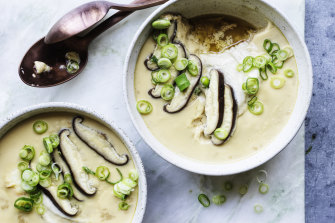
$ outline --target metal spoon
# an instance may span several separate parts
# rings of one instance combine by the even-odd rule
[[[137,0],[128,5],[117,4],[104,1],[98,1],[85,4],[76,8],[68,13],[63,17],[54,25],[46,36],[35,43],[27,52],[23,58],[19,67],[19,74],[22,81],[29,86],[38,87],[49,87],[61,84],[70,80],[77,76],[83,70],[87,63],[88,59],[88,47],[91,41],[103,32],[129,15],[134,11],[155,6],[166,2],[168,0]],[[71,51],[76,51],[80,56],[80,65],[79,69],[76,73],[72,74],[67,73],[66,69],[62,68],[65,64],[65,54]],[[88,29],[101,20],[107,13],[110,8],[123,10],[116,13],[104,21],[82,38],[75,35]],[[35,74],[34,69],[34,61],[42,61],[53,68],[49,73]]]

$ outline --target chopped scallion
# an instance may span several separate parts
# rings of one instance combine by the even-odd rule
[[[226,196],[224,195],[216,195],[212,197],[212,199],[213,203],[217,205],[221,205],[226,202]]]
[[[209,207],[210,205],[210,201],[208,197],[204,194],[200,194],[198,197],[198,201],[205,207]]]
[[[42,134],[46,132],[48,129],[48,125],[45,121],[41,120],[38,120],[33,123],[33,128],[34,132],[38,134]]]
[[[139,102],[138,100],[136,107],[137,109],[140,114],[149,114],[153,109],[153,108],[150,102],[149,102],[145,100],[140,100]]]

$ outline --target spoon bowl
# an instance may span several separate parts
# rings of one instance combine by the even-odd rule
[[[90,2],[76,8],[68,13],[57,22],[51,29],[47,35],[38,41],[27,51],[20,64],[18,72],[21,79],[25,84],[34,87],[49,87],[61,84],[70,80],[77,76],[86,66],[88,59],[88,47],[91,41],[105,31],[129,15],[134,11],[155,6],[166,2],[168,0],[137,0],[127,5],[102,1]],[[73,74],[68,73],[65,66],[66,62],[65,54],[72,51],[78,53],[80,57],[79,69]],[[88,29],[101,20],[107,13],[110,8],[122,10],[116,13],[101,23],[82,38],[76,35]],[[40,74],[36,74],[33,67],[35,61],[40,61],[45,63],[53,69],[49,72],[44,72]]]

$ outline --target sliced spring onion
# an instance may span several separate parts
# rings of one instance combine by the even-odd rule
[[[263,206],[259,204],[255,204],[257,205],[254,205],[254,210],[256,213],[260,213],[263,212]]]
[[[122,181],[123,180],[123,176],[121,171],[117,168],[116,169],[120,177],[120,179],[118,181],[114,182],[112,182],[107,179],[106,180],[107,183],[114,185]]]
[[[53,152],[53,148],[52,143],[49,137],[44,137],[43,139],[43,143],[45,148],[48,153],[52,153]]]
[[[266,66],[269,71],[273,74],[275,74],[277,72],[277,68],[272,62],[268,62],[268,64]]]
[[[274,54],[280,50],[280,48],[279,44],[275,43],[272,43],[272,48],[270,52],[269,53],[270,55]]]
[[[57,134],[53,134],[49,136],[49,138],[51,142],[53,148],[54,148],[58,147],[60,140],[59,141],[59,136]]]
[[[176,70],[181,71],[185,69],[186,69],[186,68],[188,64],[188,60],[185,58],[179,58],[181,59],[177,59],[174,63],[174,66]]]
[[[51,184],[51,179],[49,178],[45,178],[47,179],[41,180],[39,181],[39,185],[41,185],[41,186],[46,188],[50,186]]]
[[[73,194],[73,190],[70,184],[66,183],[62,183],[64,184],[59,185],[57,189],[57,196],[62,199],[68,198],[72,198]]]
[[[82,169],[88,174],[96,175],[95,174],[95,172],[88,168],[89,167],[83,166]]]
[[[158,66],[163,69],[169,69],[172,65],[171,61],[169,59],[165,58],[160,58],[157,63]]]
[[[25,145],[20,151],[19,155],[21,159],[23,159],[25,161],[30,161],[34,158],[35,154],[35,150],[33,146]]]
[[[200,80],[202,84],[205,88],[209,87],[210,80],[209,79],[207,76],[202,76]]]
[[[171,75],[170,71],[165,69],[160,69],[162,70],[159,70],[156,77],[155,76],[155,81],[159,83],[164,83],[168,81],[171,77]]]
[[[140,100],[139,102],[138,100],[136,107],[139,113],[142,114],[149,114],[153,109],[153,108],[150,102],[149,102],[145,100]]]
[[[245,195],[248,191],[248,185],[246,184],[244,185],[242,185],[239,189],[239,194],[241,195]]]
[[[259,170],[257,173],[256,178],[257,182],[260,184],[265,182],[267,178],[267,171],[263,170]]]
[[[261,68],[265,67],[265,66],[267,63],[267,58],[263,56],[258,56],[254,58],[253,62],[253,66],[257,68]]]
[[[69,59],[66,63],[66,69],[69,74],[73,74],[77,72],[79,69],[79,64],[77,62],[70,60]]]
[[[23,171],[21,175],[21,179],[27,183],[28,185],[33,187],[37,185],[39,183],[40,177],[39,179],[39,174],[35,172],[31,169],[27,169]]]
[[[46,210],[44,205],[40,204],[41,205],[37,205],[35,208],[36,212],[40,215],[43,215],[45,213],[45,209]]]
[[[101,166],[97,167],[97,168],[95,172],[95,176],[100,180],[103,181],[105,180],[109,177],[110,173],[109,169],[105,166]]]
[[[81,61],[80,62],[80,57],[78,53],[73,51],[69,51],[71,52],[67,52],[65,55],[65,57],[68,61],[69,60],[73,61],[79,64]]]
[[[34,191],[35,192],[29,194],[30,198],[33,199],[35,204],[37,204],[42,203],[43,199],[42,193],[41,190],[38,190]]]
[[[32,199],[24,197],[21,197],[17,199],[14,203],[14,207],[22,211],[26,212],[30,212],[33,208],[34,201]]]
[[[41,164],[43,166],[48,166],[50,164],[51,160],[51,158],[49,154],[45,152],[46,153],[42,153],[39,158],[39,162],[38,160],[39,164]]]
[[[270,53],[272,49],[273,45],[271,41],[269,39],[265,39],[263,43],[263,47],[266,52]]]
[[[48,166],[44,166],[39,163],[36,165],[36,169],[39,173],[40,172],[45,170],[52,171],[51,169],[52,168]]]
[[[156,85],[159,83],[157,80],[158,71],[152,71],[151,74],[152,79],[151,79],[153,84]]]
[[[29,168],[29,163],[24,161],[18,163],[18,168],[21,172],[28,168]]]
[[[253,96],[248,102],[248,106],[250,106],[256,102],[257,100],[257,96]]]
[[[169,43],[168,38],[168,36],[166,34],[162,33],[157,37],[157,43],[160,47],[164,47],[165,46]]]
[[[270,83],[271,87],[275,89],[279,89],[283,87],[284,86],[286,81],[283,77],[277,76],[273,77],[271,77]]]
[[[261,194],[265,194],[268,193],[269,188],[268,184],[262,183],[260,183],[259,187],[259,191]]]
[[[289,56],[289,53],[285,50],[278,50],[275,55],[277,55],[275,56],[279,59],[277,60],[283,61],[287,60]]]
[[[137,182],[132,180],[129,178],[125,178],[122,180],[123,184],[124,184],[130,187],[135,188],[137,186]]]
[[[130,208],[129,204],[128,204],[124,201],[123,201],[118,204],[120,205],[118,205],[120,210],[128,210],[129,206]]]
[[[164,59],[165,58],[172,60],[175,59],[178,55],[178,48],[173,44],[168,44],[162,48],[161,55]]]
[[[182,74],[181,74],[175,78],[175,82],[177,86],[181,92],[185,90],[188,86],[189,88],[190,83],[188,79],[187,78],[185,73],[184,73]]]
[[[72,182],[72,177],[70,173],[66,173],[65,175],[64,173],[64,182],[71,184],[73,181]]]
[[[25,181],[21,181],[21,187],[25,192],[30,193],[34,193],[32,192],[36,191],[36,187],[32,186],[31,186]]]
[[[174,91],[174,86],[170,84],[166,84],[162,87],[161,91],[161,95],[162,99],[163,99],[167,101],[171,100],[174,96],[175,90]]]
[[[284,75],[289,78],[292,78],[294,75],[295,74],[293,70],[291,69],[287,69],[285,70],[284,71]]]
[[[249,72],[253,67],[253,62],[254,58],[251,56],[247,56],[243,61],[243,71],[245,72]]]
[[[294,54],[293,50],[290,46],[286,46],[282,49],[285,50],[287,53],[288,51],[288,58],[292,57]]]
[[[210,205],[210,201],[208,197],[206,196],[208,195],[203,194],[199,194],[198,199],[199,202],[205,207],[209,207]]]
[[[129,178],[133,180],[133,181],[137,181],[139,177],[139,175],[136,169],[131,169],[133,170],[130,170],[129,174]]]
[[[198,67],[195,62],[194,62],[190,60],[188,62],[187,69],[188,71],[192,76],[196,76],[198,73]]]
[[[217,205],[221,205],[226,202],[226,196],[224,195],[216,195],[212,197],[212,199],[213,203]]]
[[[252,104],[253,105],[248,106],[248,110],[253,114],[256,115],[260,115],[262,114],[264,110],[264,106],[263,105],[260,101],[257,101]]]
[[[51,166],[51,168],[53,172],[55,175],[56,180],[58,180],[59,176],[59,175],[62,171],[62,169],[57,163],[53,163]]]
[[[283,66],[285,61],[282,61],[278,59],[276,55],[273,55],[272,58],[272,62],[276,68],[277,68],[281,69]]]
[[[133,189],[133,188],[123,183],[125,182],[122,181],[114,185],[114,187],[115,191],[116,191],[122,194],[126,195],[130,195],[130,194]]]
[[[233,189],[233,185],[231,181],[226,181],[224,185],[224,189],[227,191],[231,191]]]
[[[267,71],[266,67],[262,68],[259,68],[259,76],[260,76],[262,80],[267,80],[268,78]]]
[[[214,136],[218,139],[223,140],[227,138],[229,134],[229,131],[225,130],[227,129],[221,128],[217,128],[214,132]]]
[[[113,187],[113,192],[114,196],[117,196],[115,197],[122,199],[120,200],[125,200],[126,196],[126,195],[119,192],[114,188],[116,187]]]
[[[240,71],[239,72],[243,70],[243,64],[238,64],[236,68],[238,70],[236,71]]]
[[[254,95],[258,92],[259,88],[259,80],[256,78],[248,78],[246,81],[246,92],[250,95]]]
[[[155,29],[161,30],[163,29],[167,29],[171,24],[169,20],[165,19],[159,19],[155,20],[152,24],[152,27]]]
[[[51,174],[51,171],[46,169],[44,170],[43,170],[39,172],[39,176],[40,180],[43,180],[49,178]]]
[[[38,120],[33,123],[33,128],[34,132],[38,134],[42,134],[46,132],[48,129],[48,125],[45,121],[41,120]]]

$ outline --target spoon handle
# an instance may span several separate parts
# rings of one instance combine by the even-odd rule
[[[131,4],[142,5],[140,8],[134,9],[134,11],[119,11],[104,21],[88,33],[84,38],[88,43],[90,42],[102,33],[111,27],[137,10],[140,9],[152,7],[166,2],[169,0],[136,0],[131,3]],[[146,3],[148,4],[143,4]]]

